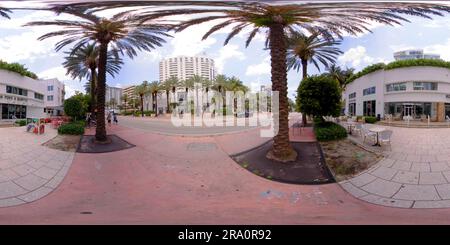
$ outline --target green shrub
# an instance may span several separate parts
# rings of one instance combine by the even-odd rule
[[[366,123],[368,123],[372,124],[376,122],[377,120],[377,118],[372,116],[367,116],[365,117],[364,118]]]
[[[356,116],[356,118],[357,122],[358,122],[362,121],[363,117],[364,116]]]
[[[141,116],[141,111],[137,111],[132,114],[135,116]]]
[[[392,62],[386,65],[385,70],[389,70],[392,69],[405,67],[420,66],[426,66],[439,67],[446,68],[450,69],[450,62],[442,61],[444,60],[434,59],[415,59],[413,60],[401,60]]]
[[[387,66],[383,63],[379,63],[371,65],[370,65],[366,67],[359,72],[358,72],[350,77],[346,82],[347,84],[352,82],[358,78],[359,78],[370,73],[380,70],[384,69]]]
[[[28,123],[27,122],[26,120],[18,120],[14,122],[16,123],[15,124],[19,125],[20,126],[24,126]]]
[[[82,120],[78,120],[78,121],[71,122],[74,124],[81,125],[79,126],[86,127],[86,121]]]
[[[84,127],[79,123],[75,122],[75,123],[64,124],[59,127],[58,129],[58,133],[61,134],[76,135],[80,135],[84,134]]]
[[[33,79],[38,79],[37,75],[34,73],[28,70],[24,65],[17,63],[8,63],[4,61],[0,60],[0,69],[2,69],[17,73],[23,76],[29,77]]]
[[[144,115],[147,116],[152,116],[150,115],[155,114],[155,112],[153,111],[144,111]]]
[[[326,141],[342,139],[347,137],[347,132],[345,128],[340,125],[337,124],[332,122],[322,122],[320,123],[315,123],[314,126],[314,132],[318,141]]]
[[[127,111],[125,112],[120,113],[125,116],[133,115],[133,111]]]

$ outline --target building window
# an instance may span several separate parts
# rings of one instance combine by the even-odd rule
[[[416,90],[437,90],[438,85],[437,82],[414,82],[413,85],[413,89]]]
[[[366,116],[375,116],[376,106],[376,101],[374,100],[370,101],[364,101],[363,104],[363,115]]]
[[[397,83],[387,84],[386,86],[386,90],[387,92],[400,91],[405,91],[406,89],[406,82],[400,82],[402,83]]]
[[[48,87],[48,91],[53,91],[53,85],[49,85]]]
[[[1,119],[25,119],[26,117],[26,106],[20,105],[4,104],[0,104],[1,110]]]
[[[53,101],[53,95],[49,95],[48,97],[47,95],[47,101]]]
[[[6,91],[7,93],[19,95],[23,96],[27,96],[28,95],[27,90],[20,88],[10,86],[6,86]]]
[[[35,99],[44,100],[44,95],[38,93],[34,93],[34,97]]]
[[[356,114],[356,103],[349,103],[349,116],[355,116]]]
[[[349,99],[352,99],[356,97],[356,92],[352,92],[354,93],[349,94]]]
[[[363,94],[364,96],[366,95],[375,94],[376,90],[375,86],[372,87],[368,88],[367,88],[363,90]]]

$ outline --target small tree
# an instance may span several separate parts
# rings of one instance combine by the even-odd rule
[[[341,90],[337,81],[333,78],[324,74],[319,76],[312,76],[307,78],[302,81],[297,92],[297,108],[300,112],[311,115],[323,121],[323,116],[339,116],[341,108]]]
[[[86,108],[84,108],[83,103],[79,98],[75,97],[73,97],[66,99],[64,102],[64,111],[66,115],[72,117],[75,122],[78,119],[76,118],[81,118],[83,117],[86,110]]]

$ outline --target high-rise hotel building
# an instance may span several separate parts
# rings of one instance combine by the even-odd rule
[[[166,58],[160,61],[159,66],[159,80],[162,82],[168,79],[173,76],[177,77],[180,80],[186,80],[194,75],[198,75],[204,78],[211,80],[215,79],[216,73],[213,59],[203,56],[194,56],[190,57],[186,56],[180,56],[174,57]]]

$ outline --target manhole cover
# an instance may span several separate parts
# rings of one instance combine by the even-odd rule
[[[189,143],[187,147],[188,150],[191,151],[206,151],[213,150],[217,149],[217,145],[214,143]]]

